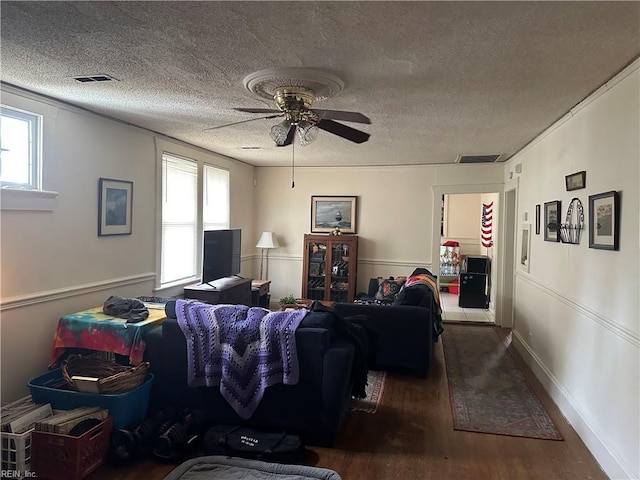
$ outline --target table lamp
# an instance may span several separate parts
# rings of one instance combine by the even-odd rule
[[[267,252],[267,270],[268,268],[268,249],[278,248],[279,244],[274,233],[267,231],[262,232],[261,236],[255,248],[262,248],[260,271],[260,279],[263,280],[263,269],[265,257],[265,249]]]

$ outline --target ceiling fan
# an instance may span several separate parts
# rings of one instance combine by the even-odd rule
[[[270,136],[278,146],[292,145],[297,131],[301,146],[305,146],[313,142],[317,137],[319,130],[323,130],[358,144],[366,142],[369,138],[369,134],[336,121],[337,120],[366,124],[372,123],[369,118],[358,112],[312,109],[313,102],[316,97],[316,93],[313,89],[303,86],[282,86],[274,89],[273,99],[279,109],[247,108],[234,108],[234,110],[249,113],[268,113],[269,115],[223,125],[206,129],[211,130],[262,119],[285,118],[272,127],[270,132]]]

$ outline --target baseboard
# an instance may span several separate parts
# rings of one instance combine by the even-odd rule
[[[576,407],[576,404],[569,393],[559,382],[552,373],[540,360],[518,333],[514,329],[512,337],[514,346],[546,390],[568,422],[577,433],[607,476],[611,479],[619,480],[640,478],[639,473],[633,471],[632,467],[626,464],[620,456],[616,455],[613,449],[592,427]]]

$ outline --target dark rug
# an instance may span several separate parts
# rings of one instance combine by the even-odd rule
[[[232,457],[216,456],[204,456],[191,459],[176,467],[164,480],[279,480],[341,480],[340,476],[335,471],[322,468],[300,465],[289,465],[263,462]]]
[[[456,430],[553,440],[564,440],[507,349],[507,344],[501,340],[493,326],[447,325],[443,337],[443,345],[455,431]]]
[[[352,398],[349,407],[350,410],[367,412],[368,413],[375,413],[382,400],[386,379],[386,372],[369,370],[367,377],[367,384],[365,388],[366,397],[362,399],[356,398]]]

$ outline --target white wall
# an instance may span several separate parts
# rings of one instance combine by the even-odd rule
[[[445,195],[445,234],[442,238],[442,242],[449,240],[457,241],[460,245],[460,253],[463,255],[476,255],[481,254],[480,247],[481,201],[480,194],[458,194],[456,195]]]
[[[157,190],[156,171],[158,164],[154,136],[143,130],[113,121],[3,85],[2,103],[45,114],[44,163],[44,189],[58,192],[52,211],[26,211],[6,210],[4,191],[0,236],[1,385],[3,402],[27,393],[27,381],[47,369],[55,329],[59,316],[102,304],[111,295],[132,296],[153,294],[156,269],[156,194]],[[192,147],[181,147],[187,154],[230,169],[231,183],[231,225],[247,232],[243,245],[243,255],[253,255],[252,243],[254,212],[253,167]],[[98,181],[100,177],[133,181],[133,231],[131,235],[98,237]],[[252,258],[246,259],[243,271],[252,274]]]
[[[523,214],[528,211],[532,226],[529,273],[516,271],[514,337],[518,347],[566,416],[611,478],[640,478],[640,403],[639,248],[640,76],[637,62],[560,121],[506,164],[505,176],[514,171],[517,164],[522,164],[522,173],[519,177],[518,220],[518,245]],[[562,221],[572,197],[579,197],[584,207],[586,229],[579,245],[545,242],[542,234],[535,235],[534,205],[553,200],[562,200]],[[589,196],[611,190],[621,191],[620,251],[611,251],[588,248]],[[564,175],[586,169],[586,189],[565,192]]]
[[[358,195],[357,233],[359,237],[358,282],[356,291],[366,291],[370,277],[408,275],[417,267],[424,267],[436,272],[438,268],[439,254],[434,255],[432,245],[440,244],[440,195],[434,201],[433,186],[460,186],[486,184],[502,184],[503,165],[486,165],[438,165],[350,168],[345,167],[325,168],[296,167],[295,189],[291,189],[291,173],[288,167],[268,167],[256,168],[258,205],[255,231],[269,230],[275,232],[282,247],[270,252],[269,277],[273,301],[288,294],[301,295],[303,235],[310,232],[311,195]],[[435,210],[437,228],[433,229]]]

